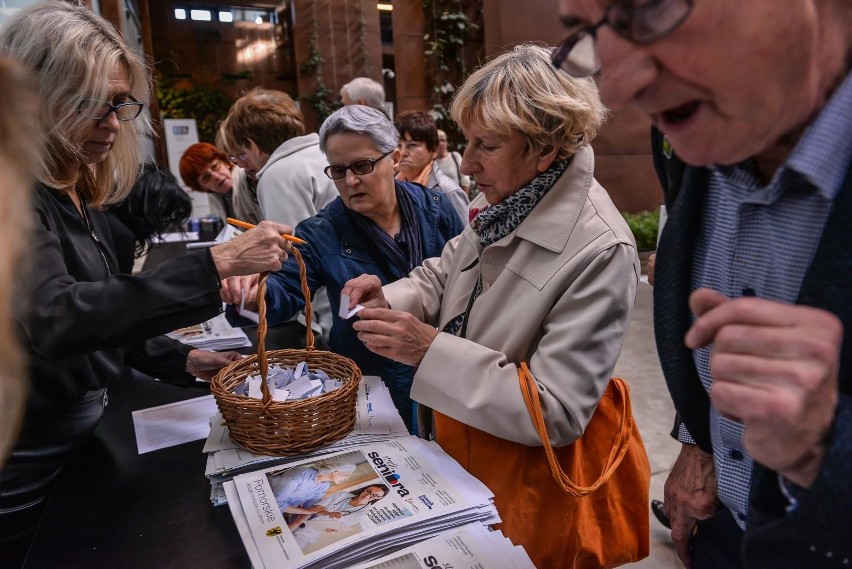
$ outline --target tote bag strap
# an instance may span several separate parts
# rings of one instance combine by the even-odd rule
[[[558,461],[554,450],[549,440],[544,419],[536,382],[525,362],[521,362],[518,371],[520,386],[526,406],[543,446],[554,478],[565,492],[576,497],[581,497],[593,492],[608,481],[620,464],[626,454],[630,440],[630,426],[626,387],[621,379],[614,378],[610,381],[615,401],[603,397],[599,405],[615,405],[620,408],[618,424],[611,427],[602,422],[601,427],[614,428],[615,441],[608,454],[607,460],[597,480],[590,486],[580,486],[574,483],[563,470]],[[572,445],[574,452],[583,452],[588,449],[576,444]],[[592,418],[586,430],[593,427],[597,413]]]

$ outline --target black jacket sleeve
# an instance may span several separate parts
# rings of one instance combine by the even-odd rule
[[[30,299],[23,325],[33,351],[45,357],[55,359],[123,346],[160,335],[179,327],[205,321],[220,312],[218,276],[209,250],[200,251],[167,261],[152,271],[136,276],[115,273],[115,256],[102,237],[110,234],[103,213],[90,210],[91,233],[79,218],[75,219],[62,209],[63,203],[52,195],[37,203],[37,214],[40,218],[32,234],[34,256],[26,286]]]
[[[127,346],[125,353],[125,361],[127,365],[148,375],[168,383],[183,386],[191,385],[195,381],[195,377],[185,371],[188,353],[195,348],[165,336],[159,336],[140,343]]]

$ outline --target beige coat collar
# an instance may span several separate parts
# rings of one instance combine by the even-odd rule
[[[564,249],[575,226],[585,203],[594,178],[594,156],[591,147],[586,145],[577,152],[566,170],[553,187],[541,200],[514,232],[494,243],[492,247],[506,246],[516,237],[554,252],[560,252]],[[478,246],[479,238],[469,226],[465,232],[467,239]],[[485,205],[484,196],[480,196],[470,206],[481,207]]]

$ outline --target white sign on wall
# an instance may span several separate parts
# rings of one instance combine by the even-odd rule
[[[188,147],[199,142],[197,128],[196,119],[164,119],[165,140],[167,149],[169,169],[176,178],[183,189],[187,191],[193,203],[193,217],[205,217],[213,212],[208,194],[204,192],[193,191],[183,183],[179,171],[180,158]]]
[[[197,127],[195,119],[164,119],[165,140],[168,156],[168,161],[169,169],[180,182],[179,165],[180,159],[186,149],[191,145],[199,142]]]

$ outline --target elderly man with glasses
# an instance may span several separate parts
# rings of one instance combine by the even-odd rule
[[[575,76],[599,73],[603,99],[614,109],[631,102],[649,115],[655,127],[655,160],[666,190],[669,219],[659,247],[655,291],[655,328],[660,358],[679,417],[674,434],[685,444],[666,484],[665,505],[679,557],[691,567],[852,567],[852,483],[852,334],[846,333],[852,326],[852,234],[848,220],[852,209],[852,77],[852,4],[847,0],[647,0],[626,1],[560,0],[560,16],[570,33],[554,53],[554,65]]]

